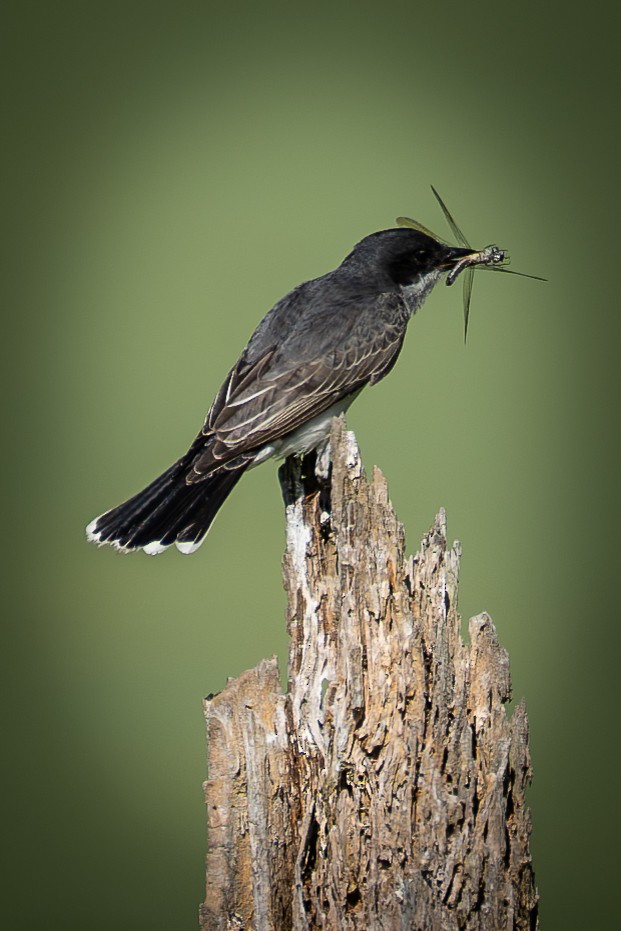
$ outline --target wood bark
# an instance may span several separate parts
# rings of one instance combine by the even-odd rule
[[[208,777],[205,788],[208,817],[207,888],[199,919],[202,931],[341,929],[404,931],[488,931],[537,928],[537,893],[529,850],[530,816],[523,794],[531,776],[526,709],[520,703],[509,718],[505,706],[511,696],[509,661],[487,613],[469,621],[469,642],[463,642],[457,604],[460,545],[447,546],[445,515],[441,511],[414,557],[405,557],[403,529],[392,510],[384,477],[376,468],[370,480],[365,477],[354,437],[339,418],[332,427],[330,458],[289,460],[280,471],[287,515],[287,539],[284,570],[290,643],[287,692],[283,692],[276,658],[265,660],[205,701],[208,742]]]

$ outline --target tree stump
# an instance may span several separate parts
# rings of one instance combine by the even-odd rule
[[[346,431],[342,418],[333,423],[330,459],[290,459],[280,471],[287,509],[287,540],[284,568],[290,642],[287,692],[283,694],[276,658],[265,660],[204,701],[208,740],[206,899],[200,910],[201,931],[334,929],[425,931],[537,929],[537,894],[529,849],[530,817],[523,794],[531,776],[526,709],[519,703],[509,720],[504,706],[511,697],[509,662],[490,617],[483,613],[469,621],[470,643],[463,643],[457,606],[459,544],[447,548],[445,514],[441,511],[414,558],[404,555],[404,532],[390,505],[385,478],[377,468],[367,480],[353,434]]]

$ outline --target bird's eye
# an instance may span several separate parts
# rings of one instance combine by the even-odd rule
[[[429,258],[429,254],[428,250],[424,249],[419,249],[416,254],[418,259],[423,260],[425,260]]]

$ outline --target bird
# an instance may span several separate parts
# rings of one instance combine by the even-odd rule
[[[156,556],[174,545],[181,554],[193,554],[204,541],[218,511],[246,471],[272,457],[308,454],[327,439],[333,417],[345,412],[364,387],[378,383],[393,369],[402,348],[408,324],[444,273],[451,284],[463,270],[503,264],[507,254],[494,245],[478,252],[467,245],[462,233],[461,246],[451,245],[414,220],[399,218],[399,226],[372,233],[358,242],[336,269],[296,287],[274,305],[259,324],[213,400],[202,427],[187,452],[142,491],[91,521],[86,528],[87,541],[111,546],[121,553],[140,551]],[[450,215],[434,189],[448,220]]]

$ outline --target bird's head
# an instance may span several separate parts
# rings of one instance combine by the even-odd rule
[[[451,272],[467,257],[473,254],[474,250],[449,245],[419,230],[404,228],[396,228],[382,231],[369,235],[359,242],[344,262],[344,266],[356,267],[382,284],[403,287],[433,285],[443,272]]]

